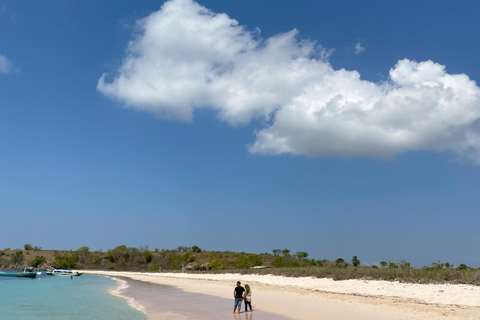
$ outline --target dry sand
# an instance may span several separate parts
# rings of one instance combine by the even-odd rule
[[[480,319],[480,287],[468,285],[452,285],[408,284],[395,282],[354,280],[336,281],[329,279],[305,278],[293,278],[265,275],[217,274],[161,273],[114,272],[100,271],[88,271],[85,273],[127,278],[156,284],[174,286],[186,292],[207,295],[229,299],[227,311],[233,303],[233,289],[237,279],[252,286],[252,303],[255,310],[276,314],[287,318],[307,320],[312,319],[367,319],[371,320],[390,319],[394,320],[403,319],[419,320],[430,319]],[[231,314],[226,313],[225,318],[232,318]],[[151,290],[149,296],[156,295]],[[250,319],[245,315],[240,319]],[[148,304],[148,296],[144,302]],[[264,318],[257,316],[256,320]],[[186,317],[183,319],[196,319]]]

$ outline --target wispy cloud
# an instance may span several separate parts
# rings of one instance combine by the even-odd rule
[[[380,84],[362,80],[358,71],[335,70],[327,60],[328,55],[322,47],[313,42],[299,39],[298,32],[294,30],[265,39],[259,38],[259,34],[250,32],[225,14],[216,14],[191,0],[173,0],[165,3],[161,9],[138,22],[139,33],[132,39],[122,66],[109,82],[105,75],[99,79],[97,89],[107,96],[122,102],[127,106],[150,112],[159,117],[191,122],[194,109],[209,108],[216,110],[220,119],[234,125],[246,124],[254,118],[266,120],[265,127],[257,132],[255,140],[249,147],[250,152],[258,154],[279,154],[286,153],[311,156],[370,157],[387,159],[407,150],[452,150],[459,157],[480,166],[480,133],[477,124],[480,118],[480,88],[465,74],[448,74],[444,66],[432,61],[417,62],[406,59],[398,61],[389,73],[389,79]],[[358,50],[365,49],[358,43]]]
[[[355,49],[355,54],[359,54],[363,52],[364,50],[365,52],[365,48],[364,48],[361,43],[357,43],[355,46],[354,51]]]
[[[6,57],[2,55],[0,55],[0,74],[7,74],[11,72],[13,68],[13,65],[11,61]]]

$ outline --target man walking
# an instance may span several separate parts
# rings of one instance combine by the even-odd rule
[[[234,303],[234,308],[233,312],[235,315],[235,309],[238,308],[238,314],[240,314],[241,305],[243,298],[243,297],[245,290],[241,285],[241,281],[237,281],[236,286],[233,293],[234,295],[235,302]]]

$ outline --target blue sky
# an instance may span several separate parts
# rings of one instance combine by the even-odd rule
[[[308,252],[311,258],[332,260],[341,257],[349,261],[354,254],[364,263],[406,260],[419,267],[438,260],[478,267],[479,222],[480,99],[478,58],[480,54],[480,4],[474,1],[364,1],[194,1],[187,0],[163,1],[0,1],[0,215],[3,223],[0,248],[20,248],[25,242],[45,248],[74,249],[87,244],[92,250],[112,248],[120,244],[164,248],[196,245],[208,250],[268,252],[276,248]]]

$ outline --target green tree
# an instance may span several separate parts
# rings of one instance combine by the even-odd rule
[[[90,252],[89,247],[87,246],[83,246],[79,248],[75,251],[79,254],[89,254]]]
[[[360,260],[356,257],[358,256],[353,256],[352,260],[352,264],[355,268],[356,267],[360,265]]]
[[[406,261],[407,260],[403,259],[400,262],[400,268],[403,269],[410,269],[411,267],[411,263]]]
[[[31,244],[24,244],[24,249],[27,250],[32,250],[33,248]]]
[[[383,268],[387,267],[388,263],[384,261],[381,261],[380,264],[382,268]]]
[[[437,262],[433,262],[432,264],[432,268],[438,270],[442,270],[444,268],[444,264],[439,261],[441,260],[437,260]]]
[[[308,253],[307,252],[297,251],[296,254],[297,258],[302,259],[304,259],[308,257]]]
[[[191,251],[189,251],[187,252],[181,256],[181,259],[180,259],[183,265],[184,264],[189,263],[195,261],[195,257]]]
[[[108,260],[113,263],[118,262],[128,262],[132,261],[137,257],[141,257],[142,255],[140,251],[136,248],[132,247],[128,247],[128,248],[124,245],[120,245],[115,248],[116,249],[108,250],[105,257]]]
[[[339,258],[335,260],[336,265],[339,266],[340,266],[340,264],[344,265],[345,263],[344,259],[340,258]]]
[[[153,259],[153,253],[151,251],[147,250],[145,250],[143,254],[144,254],[145,259],[146,263],[151,263]]]
[[[91,261],[91,254],[88,246],[82,246],[76,250],[76,254],[78,259],[81,264],[85,264]]]
[[[273,249],[273,252],[274,256],[279,256],[281,252],[281,250],[279,249]]]
[[[195,245],[193,247],[192,245],[191,251],[195,253],[201,253],[202,251],[202,249]]]
[[[465,264],[461,264],[455,269],[460,270],[467,270],[471,268],[469,267]]]
[[[102,259],[101,258],[99,254],[97,252],[93,257],[92,263],[97,265],[100,264]]]
[[[283,256],[286,257],[290,256],[290,250],[288,249],[283,249],[282,252]]]
[[[30,261],[29,265],[33,267],[37,267],[45,263],[46,261],[45,257],[43,256],[37,256],[32,260]]]

